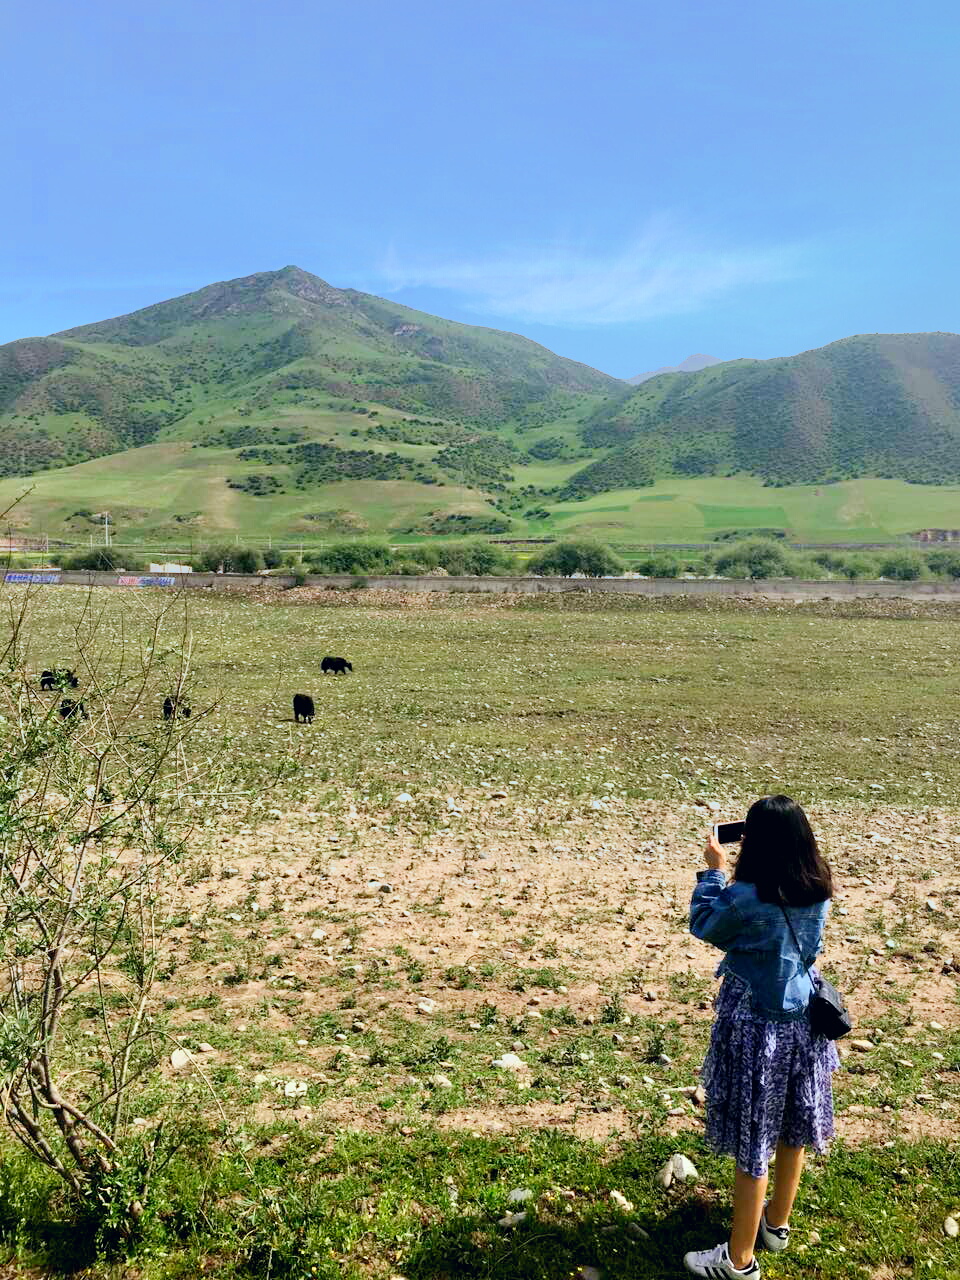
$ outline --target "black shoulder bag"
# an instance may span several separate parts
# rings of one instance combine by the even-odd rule
[[[806,973],[811,977],[813,988],[808,1007],[808,1017],[813,1034],[837,1041],[852,1030],[853,1024],[842,997],[835,987],[821,976],[811,974],[810,966],[804,965],[804,955],[795,931],[785,908],[781,902],[780,907]]]

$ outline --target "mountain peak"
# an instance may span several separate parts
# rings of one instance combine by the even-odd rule
[[[143,346],[160,342],[200,323],[257,314],[289,315],[294,320],[309,317],[316,307],[349,306],[348,294],[293,264],[278,270],[263,272],[212,284],[193,292],[105,321],[68,330],[54,336],[83,341],[118,343],[129,346]]]
[[[638,385],[651,378],[666,373],[690,373],[722,363],[720,359],[704,353],[696,353],[689,356],[679,364],[672,366],[664,366],[628,379],[626,380],[633,385]]]

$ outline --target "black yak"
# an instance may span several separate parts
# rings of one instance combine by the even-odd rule
[[[293,698],[293,706],[295,722],[312,723],[315,712],[314,702],[311,696],[304,694],[296,694]]]
[[[183,718],[188,718],[192,715],[191,707],[186,703],[182,697],[170,696],[166,696],[163,702],[163,716],[164,720],[168,720],[172,719],[177,715]]]
[[[88,715],[82,701],[73,699],[63,699],[60,704],[58,709],[58,713],[61,719],[65,720],[79,715],[83,719],[88,719]]]
[[[75,688],[79,687],[79,681],[73,670],[64,668],[56,668],[42,671],[40,679],[40,690],[45,691],[52,691],[58,688],[64,688],[68,687]]]
[[[352,664],[343,657],[325,656],[321,663],[321,671],[325,674],[329,672],[336,674],[345,674],[347,670],[353,671]]]

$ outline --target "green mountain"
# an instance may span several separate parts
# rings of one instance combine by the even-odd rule
[[[566,359],[518,335],[446,321],[358,291],[338,289],[293,266],[218,284],[122,317],[0,347],[0,478],[0,510],[31,481],[32,490],[8,520],[12,525],[88,538],[107,509],[116,526],[158,537],[228,531],[304,537],[370,530],[401,538],[464,532],[541,536],[573,529],[618,538],[735,527],[855,529],[859,539],[874,529],[908,529],[934,522],[925,493],[895,483],[960,481],[960,337],[951,333],[854,337],[791,358],[726,362],[696,371],[656,374],[637,387]],[[836,503],[817,498],[818,515],[803,516],[811,503],[770,501],[762,486],[815,485],[838,480],[882,487]],[[953,494],[944,494],[944,519],[955,528]]]
[[[925,484],[960,480],[960,336],[948,333],[856,336],[789,358],[733,361],[692,373],[657,376],[600,407],[582,429],[583,443],[605,455],[569,479],[565,492],[583,494],[605,491],[618,470],[632,484],[649,484],[656,475],[720,475],[746,471],[776,485],[820,482],[864,476],[892,477]]]
[[[305,410],[337,410],[359,401],[475,426],[532,425],[580,407],[581,415],[621,385],[618,380],[558,356],[520,336],[452,323],[352,290],[338,290],[296,267],[213,285],[122,317],[76,328],[47,338],[30,338],[0,347],[0,474],[21,474],[80,461],[182,434],[195,436],[199,417],[249,417],[262,410],[298,404]]]

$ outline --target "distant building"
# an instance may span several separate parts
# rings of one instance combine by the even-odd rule
[[[173,563],[152,563],[148,565],[150,574],[189,574],[193,572],[192,566],[183,564]]]

